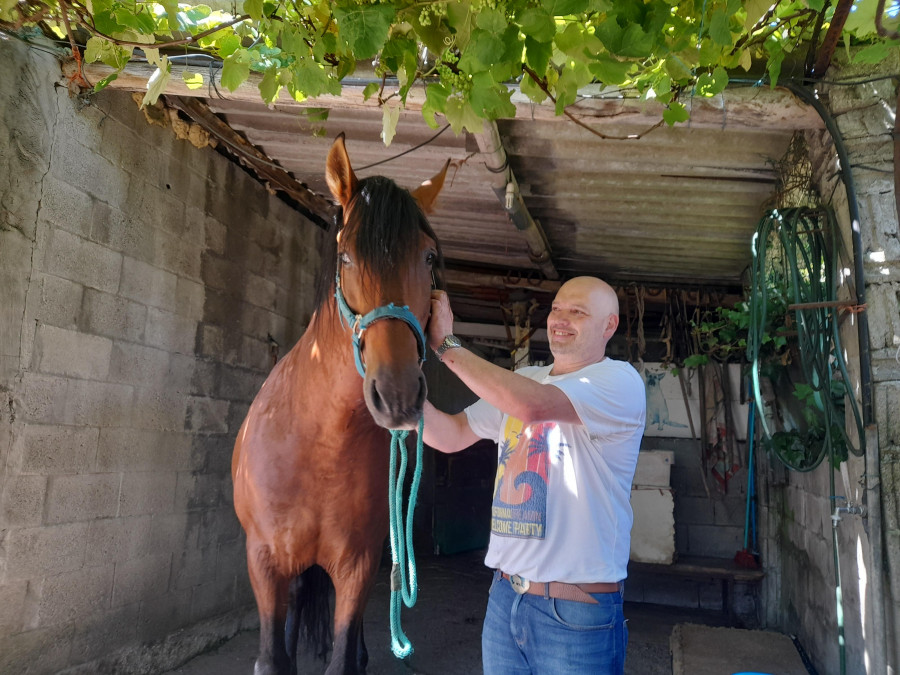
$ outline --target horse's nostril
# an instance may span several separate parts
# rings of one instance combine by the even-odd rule
[[[426,379],[423,373],[420,373],[419,378],[419,391],[416,399],[417,403],[417,407],[421,407],[426,399],[427,395],[427,384]]]
[[[374,408],[379,411],[384,411],[384,401],[378,390],[377,381],[372,379],[370,387],[371,387],[371,402]]]

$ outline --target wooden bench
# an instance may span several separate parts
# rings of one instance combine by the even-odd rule
[[[630,561],[628,566],[629,576],[633,573],[646,577],[659,576],[670,576],[702,581],[720,580],[722,584],[722,608],[732,623],[735,619],[732,604],[734,582],[749,583],[759,583],[765,576],[764,570],[739,567],[732,559],[723,558],[686,556],[678,558],[676,562],[670,565]]]

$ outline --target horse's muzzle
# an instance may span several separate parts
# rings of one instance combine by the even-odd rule
[[[423,413],[423,406],[428,392],[424,374],[419,368],[409,367],[398,373],[388,369],[382,369],[378,372],[368,371],[364,385],[364,393],[366,404],[376,423],[384,428],[400,430],[415,429]]]

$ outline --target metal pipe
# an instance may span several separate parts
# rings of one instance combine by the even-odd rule
[[[514,225],[523,235],[527,244],[532,262],[537,265],[548,279],[557,280],[559,276],[551,257],[550,248],[542,228],[531,216],[522,198],[515,178],[509,165],[507,156],[495,121],[485,121],[482,132],[474,135],[480,151],[485,157],[485,164],[491,175],[491,186]]]

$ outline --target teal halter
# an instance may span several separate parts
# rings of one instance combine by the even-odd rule
[[[362,336],[364,331],[375,322],[386,319],[397,319],[406,322],[412,329],[417,341],[420,367],[425,360],[426,344],[424,333],[418,320],[406,305],[399,307],[391,303],[376,308],[364,315],[354,313],[346,301],[341,289],[340,267],[341,263],[338,258],[335,279],[335,297],[343,320],[351,331],[356,366],[360,376],[365,377],[365,367],[362,360]]]

